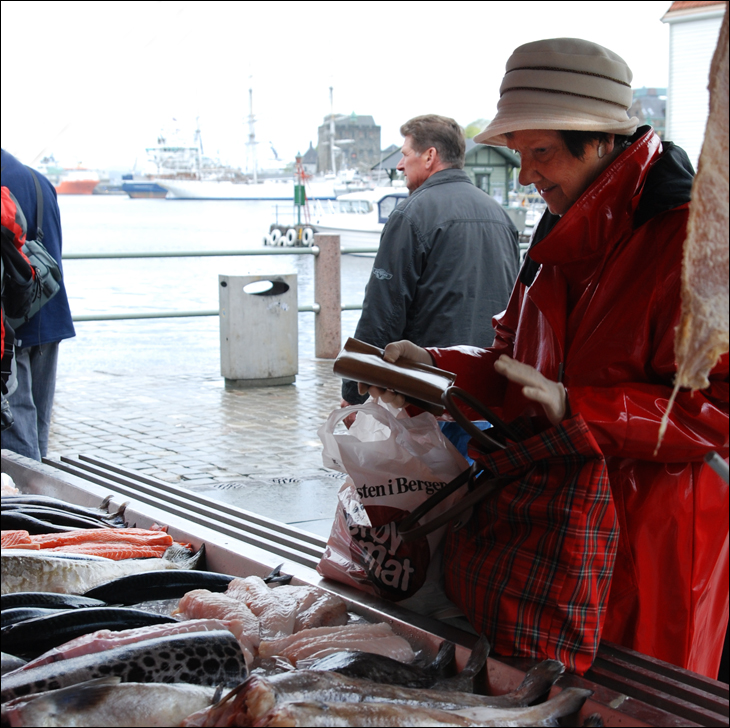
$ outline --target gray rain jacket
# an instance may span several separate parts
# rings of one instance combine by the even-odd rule
[[[505,309],[518,274],[519,262],[518,232],[503,208],[488,195],[473,185],[463,169],[447,169],[434,174],[394,210],[384,228],[370,279],[366,287],[362,313],[354,338],[382,347],[393,341],[407,339],[420,346],[444,347],[461,344],[489,347],[494,337],[491,318]],[[353,405],[367,399],[357,393],[357,383],[345,380],[342,389],[342,398]]]

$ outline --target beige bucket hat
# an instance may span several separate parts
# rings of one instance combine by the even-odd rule
[[[640,124],[638,118],[627,116],[632,102],[632,72],[624,60],[613,52],[597,44],[580,39],[558,38],[529,43],[517,48],[507,62],[495,118],[484,131],[474,137],[475,142],[496,146],[506,146],[505,133],[529,129],[580,130],[632,135]]]

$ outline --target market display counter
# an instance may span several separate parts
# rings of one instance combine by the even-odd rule
[[[351,611],[371,621],[386,621],[417,650],[434,655],[444,638],[456,643],[459,670],[465,665],[476,637],[444,623],[418,615],[388,602],[322,578],[315,570],[327,541],[318,536],[134,472],[95,458],[84,456],[36,462],[3,449],[1,471],[8,474],[22,492],[48,495],[86,506],[98,506],[107,495],[113,495],[112,507],[128,502],[125,513],[130,525],[148,529],[153,523],[165,524],[175,540],[192,544],[197,549],[204,543],[208,570],[239,576],[265,576],[283,562],[282,571],[293,576],[292,585],[313,585],[341,596]],[[602,643],[593,668],[583,677],[564,675],[553,688],[553,693],[570,686],[592,689],[593,695],[580,710],[577,725],[590,715],[598,713],[606,726],[728,726],[728,686],[610,643]],[[523,659],[489,657],[487,674],[489,693],[500,694],[514,690],[535,662]]]

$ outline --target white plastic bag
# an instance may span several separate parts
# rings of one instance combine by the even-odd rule
[[[439,491],[468,467],[466,460],[442,433],[434,416],[425,412],[415,417],[395,416],[392,409],[369,400],[363,405],[342,408],[333,412],[318,432],[324,446],[323,464],[349,475],[338,494],[339,502],[327,548],[317,568],[321,575],[393,601],[400,602],[423,613],[434,613],[437,602],[443,617],[443,604],[439,595],[440,559],[439,544],[445,532],[445,526],[416,541],[406,544],[399,537],[397,524],[430,496]],[[433,509],[415,526],[427,523],[450,507],[463,493],[457,491]],[[347,433],[335,434],[336,425],[353,412],[359,413]],[[423,603],[425,594],[430,594],[428,606]]]

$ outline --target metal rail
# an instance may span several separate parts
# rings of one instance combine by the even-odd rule
[[[317,245],[309,247],[279,247],[262,250],[215,250],[169,251],[87,253],[63,253],[63,260],[126,259],[209,257],[261,256],[272,255],[307,255],[318,256],[321,250]],[[94,314],[72,315],[72,321],[78,322],[170,318],[209,317],[219,316],[219,309],[214,310],[128,312],[117,314]],[[340,253],[377,253],[377,246],[341,249]],[[298,305],[298,313],[319,313],[321,309],[319,303]],[[341,311],[362,310],[362,304],[341,304]]]
[[[63,260],[130,259],[208,257],[221,257],[283,255],[310,255],[316,257],[320,254],[320,249],[317,245],[310,247],[279,247],[262,250],[206,250],[184,251],[115,252],[105,253],[63,253]],[[94,314],[72,315],[72,321],[79,322],[148,319],[206,317],[219,316],[219,310],[129,312],[118,314]],[[350,254],[377,253],[378,247],[363,247],[340,249],[340,254]],[[298,313],[320,313],[321,307],[317,302],[309,305],[298,305]],[[341,304],[341,311],[363,310],[361,304]],[[521,259],[530,245],[520,242]]]

